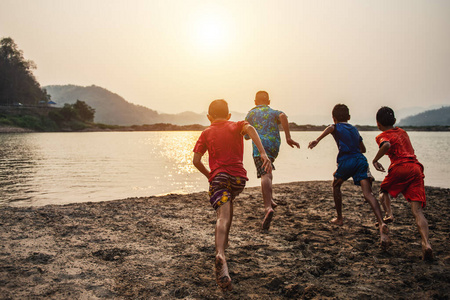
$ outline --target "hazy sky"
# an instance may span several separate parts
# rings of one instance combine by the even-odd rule
[[[133,103],[143,105],[161,112],[174,113],[185,111],[204,112],[212,99],[225,98],[233,111],[246,112],[252,107],[255,91],[268,90],[273,106],[292,116],[305,116],[305,120],[322,116],[329,116],[332,108],[338,102],[346,103],[350,108],[353,121],[372,119],[377,109],[384,104],[399,110],[411,106],[450,105],[450,0],[296,0],[256,1],[131,0],[0,0],[0,37],[12,37],[26,57],[38,65],[34,73],[42,86],[56,84],[97,85],[116,93]]]

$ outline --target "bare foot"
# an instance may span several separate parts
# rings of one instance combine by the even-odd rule
[[[392,223],[394,220],[394,219],[393,215],[389,215],[391,216],[386,216],[383,218],[383,222],[386,224]]]
[[[428,246],[422,249],[423,255],[422,259],[425,261],[433,261],[434,257],[433,259],[433,254],[431,246],[428,245]]]
[[[330,223],[341,226],[343,226],[343,218],[335,218],[331,220]]]
[[[270,226],[273,216],[274,212],[273,209],[270,209],[266,214],[262,224],[262,228],[265,230],[267,230],[271,227]]]
[[[278,206],[274,201],[273,199],[271,202],[272,209],[274,209]]]
[[[382,249],[385,250],[391,245],[391,241],[389,235],[389,230],[386,224],[383,223],[383,224],[380,229],[380,240],[381,240],[380,244]]]
[[[394,221],[394,217],[392,215],[390,216],[386,216],[383,218],[383,222],[386,224],[392,223]],[[376,227],[379,227],[379,223],[377,221],[375,224]]]
[[[219,255],[217,255],[215,261],[215,268],[216,282],[223,291],[231,291],[232,289],[231,279],[229,275],[227,264],[225,258]]]

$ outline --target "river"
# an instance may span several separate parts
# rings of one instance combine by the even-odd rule
[[[192,150],[200,132],[193,132],[100,132],[78,133],[38,133],[0,134],[0,205],[24,206],[29,205],[64,204],[76,202],[101,201],[175,193],[188,193],[208,190],[207,179],[192,166]],[[317,180],[331,180],[336,164],[337,147],[332,137],[327,137],[313,150],[307,149],[308,142],[316,138],[321,132],[292,132],[292,137],[301,144],[301,149],[292,149],[283,141],[279,156],[275,162],[274,183]],[[418,158],[425,167],[425,184],[430,186],[450,188],[449,172],[450,158],[447,152],[450,147],[450,132],[409,132],[410,137]],[[250,179],[246,186],[255,186],[259,185],[251,154],[251,141],[245,141],[244,163]],[[378,149],[374,139],[379,132],[360,132],[367,148],[366,156],[370,162]],[[383,180],[384,174],[370,168],[376,180]],[[388,158],[384,157],[380,162],[387,168],[389,164]],[[207,166],[206,155],[204,161]]]

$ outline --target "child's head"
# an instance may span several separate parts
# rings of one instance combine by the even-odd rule
[[[343,104],[336,104],[332,111],[332,116],[336,123],[337,122],[347,122],[350,118],[349,110],[347,106]]]
[[[378,111],[376,115],[376,120],[378,124],[383,126],[385,127],[389,127],[394,125],[396,121],[395,114],[394,116],[394,112],[391,108],[384,106],[386,107],[381,107]]]
[[[229,119],[230,116],[227,102],[226,101],[222,99],[218,99],[211,102],[211,103],[208,110],[208,118],[212,121],[219,119]]]
[[[258,105],[269,105],[270,103],[269,94],[265,91],[258,91],[255,96],[255,104]]]

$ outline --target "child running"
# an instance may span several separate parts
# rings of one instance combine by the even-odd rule
[[[363,154],[366,150],[361,136],[356,128],[347,122],[350,120],[349,108],[343,104],[337,104],[332,111],[333,125],[328,126],[316,140],[310,142],[308,148],[313,149],[327,134],[332,134],[337,144],[339,151],[337,158],[338,167],[334,174],[333,187],[333,195],[337,217],[331,220],[331,223],[343,226],[341,185],[349,178],[352,177],[355,185],[360,185],[365,199],[370,205],[380,225],[379,228],[382,248],[387,248],[390,244],[389,231],[387,226],[383,221],[381,214],[381,209],[378,202],[372,194],[372,185],[373,178],[370,172],[367,160]]]
[[[219,99],[214,101],[210,104],[207,117],[212,124],[202,132],[194,148],[193,164],[198,170],[208,178],[210,184],[209,191],[210,202],[213,208],[216,210],[217,218],[215,230],[215,246],[216,250],[215,265],[215,270],[216,282],[223,291],[232,290],[232,286],[225,255],[225,249],[228,245],[228,238],[233,215],[233,200],[243,190],[248,179],[243,164],[243,135],[248,134],[258,148],[261,154],[261,168],[271,174],[271,166],[270,161],[263,147],[255,129],[245,121],[235,122],[229,121],[231,114],[229,114],[228,105],[225,100]],[[206,151],[208,151],[209,157],[209,163],[210,171],[205,167],[201,160]]]
[[[281,122],[285,135],[288,146],[300,148],[299,144],[291,138],[287,115],[281,111],[275,110],[269,107],[270,103],[269,94],[265,91],[257,91],[254,102],[256,106],[248,112],[246,119],[257,131],[266,152],[272,163],[272,169],[275,169],[272,162],[277,158],[281,142],[279,128],[278,126]],[[278,205],[273,201],[272,182],[273,177],[271,172],[266,172],[263,167],[263,161],[261,158],[260,152],[255,143],[253,143],[253,157],[257,172],[257,177],[261,179],[261,186],[265,210],[265,216],[262,223],[263,230],[269,230],[274,212],[274,208]]]
[[[428,235],[428,223],[423,213],[423,209],[426,205],[426,198],[424,184],[423,166],[417,159],[408,135],[403,129],[394,126],[396,121],[393,110],[388,107],[383,107],[378,110],[376,117],[377,126],[383,132],[376,137],[376,141],[379,146],[378,152],[373,160],[373,165],[378,171],[385,172],[384,168],[378,160],[386,154],[389,156],[391,162],[388,169],[388,173],[381,184],[381,190],[380,195],[382,204],[386,214],[385,220],[393,221],[394,220],[391,208],[390,194],[395,199],[401,192],[411,205],[412,213],[415,218],[421,238],[423,260],[433,260],[433,254]]]

